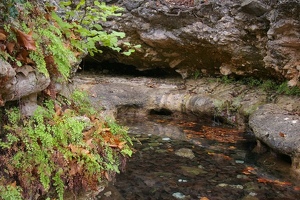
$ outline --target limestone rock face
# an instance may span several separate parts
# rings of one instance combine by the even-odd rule
[[[96,59],[101,61],[106,60],[135,66],[138,70],[146,70],[156,68],[162,68],[168,71],[176,71],[185,78],[196,73],[203,76],[220,75],[251,76],[266,78],[288,79],[291,86],[299,84],[300,58],[300,3],[296,0],[211,0],[204,1],[178,0],[152,0],[148,1],[136,0],[124,0],[117,3],[124,11],[122,17],[114,17],[107,21],[103,26],[105,30],[116,30],[125,32],[127,36],[125,40],[120,42],[129,42],[134,45],[141,44],[141,48],[128,57],[116,52],[105,49],[104,54],[99,55]]]
[[[256,138],[266,144],[274,150],[282,154],[291,156],[293,164],[294,169],[300,172],[300,167],[299,163],[300,159],[300,140],[299,136],[300,124],[300,117],[297,115],[293,115],[287,111],[279,108],[277,104],[267,104],[262,106],[255,112],[250,116],[249,121],[249,126],[252,128]]]
[[[2,106],[8,101],[20,100],[24,99],[23,114],[28,115],[32,114],[36,107],[36,93],[37,93],[45,89],[50,83],[50,78],[46,77],[42,74],[37,72],[36,70],[29,66],[22,66],[22,68],[16,69],[12,68],[10,64],[0,59],[0,79],[1,83],[0,88],[0,106]]]

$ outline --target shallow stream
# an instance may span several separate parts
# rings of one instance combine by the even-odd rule
[[[118,175],[115,185],[125,200],[150,200],[154,199],[165,200],[177,199],[206,200],[223,200],[232,199],[253,200],[270,199],[291,200],[300,199],[300,183],[290,170],[289,158],[276,155],[269,152],[261,155],[252,152],[256,141],[250,133],[242,133],[232,128],[221,126],[215,122],[194,120],[186,118],[185,119],[162,115],[150,115],[146,117],[132,117],[124,116],[119,117],[119,123],[128,127],[131,135],[134,139],[134,145],[135,153],[128,161],[124,172]]]

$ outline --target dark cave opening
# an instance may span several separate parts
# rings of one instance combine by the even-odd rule
[[[159,115],[170,116],[174,113],[172,111],[168,109],[163,108],[158,110],[152,109],[149,111],[149,115]]]
[[[169,68],[165,68],[155,67],[151,69],[143,70],[139,70],[136,66],[130,65],[125,64],[112,61],[94,62],[85,62],[85,60],[83,60],[78,71],[78,73],[85,72],[107,75],[125,76],[144,77],[166,78],[177,78],[182,76],[173,69]]]

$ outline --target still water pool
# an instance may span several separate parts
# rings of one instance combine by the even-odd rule
[[[177,199],[196,200],[235,200],[239,199],[246,200],[260,200],[264,199],[293,200],[300,199],[300,183],[294,175],[289,169],[290,165],[288,158],[277,156],[269,152],[259,155],[253,152],[255,145],[255,141],[252,135],[247,133],[242,133],[234,129],[226,127],[221,127],[212,122],[175,119],[168,116],[149,116],[144,118],[140,117],[135,117],[128,121],[128,117],[120,117],[119,123],[128,127],[131,135],[134,139],[134,146],[135,152],[132,157],[128,160],[125,171],[118,175],[115,185],[123,197],[128,200],[141,200],[145,199],[150,200],[154,199],[165,200]]]

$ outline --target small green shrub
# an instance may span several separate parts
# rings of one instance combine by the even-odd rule
[[[276,82],[272,80],[265,80],[257,79],[250,77],[241,78],[240,80],[236,80],[233,78],[229,78],[228,76],[224,76],[221,78],[216,79],[222,83],[227,84],[235,83],[234,82],[250,86],[251,87],[259,88],[266,92],[276,94],[281,94],[293,96],[300,96],[300,88],[297,86],[292,87],[288,86],[288,83],[286,82],[281,83],[281,84]]]
[[[218,81],[225,84],[230,84],[236,81],[235,80],[235,79],[231,77],[227,76],[223,76],[220,78],[218,78]]]
[[[267,81],[262,81],[264,82],[260,85],[260,89],[261,88],[265,91],[272,91],[276,90],[278,86],[277,85],[274,81],[270,80],[265,80]]]
[[[244,77],[246,78],[242,78],[239,82],[243,84],[247,85],[251,87],[256,87],[261,85],[262,84],[262,80],[257,79],[252,77]]]
[[[288,86],[288,84],[289,83],[285,82],[280,85],[279,86],[277,89],[277,93],[282,94],[289,95],[300,96],[300,88],[296,86],[292,87]]]

